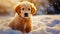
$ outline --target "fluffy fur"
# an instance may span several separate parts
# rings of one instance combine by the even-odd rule
[[[32,28],[32,19],[31,21],[32,15],[34,15],[35,14],[37,9],[36,8],[33,3],[32,3],[25,1],[23,2],[22,2],[18,4],[14,7],[14,9],[16,13],[12,20],[8,23],[8,26],[15,30],[19,30],[23,32],[21,33],[26,33],[31,32]],[[24,13],[28,13],[28,17],[24,17]],[[22,9],[23,8],[25,9]]]

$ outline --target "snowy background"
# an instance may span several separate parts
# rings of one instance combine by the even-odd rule
[[[32,20],[33,18],[33,32],[32,30],[31,34],[60,34],[60,16],[58,15],[36,15],[38,16],[33,16]],[[7,19],[6,16],[2,16],[4,17],[0,16],[0,25],[1,23],[0,28],[0,34],[21,34],[21,32],[16,30],[12,30],[11,28],[6,26],[8,22],[9,22],[12,17],[8,16],[7,15]]]

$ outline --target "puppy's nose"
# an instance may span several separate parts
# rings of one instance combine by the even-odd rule
[[[28,17],[28,13],[26,13],[25,12],[24,17]]]

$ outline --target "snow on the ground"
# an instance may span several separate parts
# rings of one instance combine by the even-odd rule
[[[33,16],[33,20],[32,18],[33,22],[33,32],[32,30],[31,34],[60,34],[60,16],[58,15],[40,15],[38,16]],[[21,32],[17,30],[13,30],[9,27],[6,26],[6,25],[8,22],[8,20],[9,22],[12,17],[8,16],[7,17],[5,16],[1,17],[3,16],[0,16],[0,25],[1,23],[0,28],[0,34],[21,34]]]

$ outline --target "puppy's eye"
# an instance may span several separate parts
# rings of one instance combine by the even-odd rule
[[[28,8],[29,11],[32,9]]]
[[[24,10],[24,8],[21,9]]]

